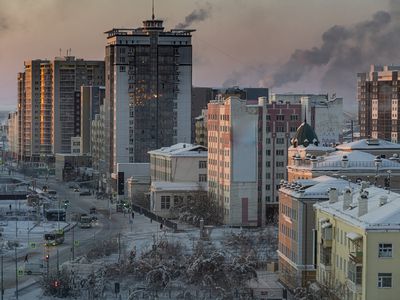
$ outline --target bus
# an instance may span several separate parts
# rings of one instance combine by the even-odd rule
[[[45,216],[48,221],[65,221],[66,219],[66,211],[63,209],[49,209],[45,211]]]
[[[91,228],[92,226],[92,218],[86,215],[82,215],[80,218],[79,223],[79,227],[82,228]]]
[[[48,233],[44,235],[45,245],[48,246],[55,246],[63,243],[64,241],[64,232],[55,232],[53,233]]]

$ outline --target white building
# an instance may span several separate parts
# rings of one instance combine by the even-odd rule
[[[164,147],[157,150],[149,151],[150,157],[150,172],[151,176],[150,199],[150,207],[153,212],[164,217],[170,217],[169,209],[173,206],[176,201],[184,201],[189,197],[194,197],[199,194],[207,196],[207,150],[204,146],[180,143],[169,147]]]

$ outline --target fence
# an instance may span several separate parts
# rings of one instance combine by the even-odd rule
[[[142,207],[135,204],[132,204],[132,210],[136,212],[144,215],[149,218],[166,226],[169,228],[173,229],[175,232],[177,229],[177,224],[171,221],[157,215],[147,209]]]

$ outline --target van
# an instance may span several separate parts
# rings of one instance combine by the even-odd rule
[[[41,275],[45,273],[45,269],[46,269],[43,263],[39,262],[33,263],[26,262],[28,263],[25,263],[25,271],[24,269],[25,274],[30,275]]]

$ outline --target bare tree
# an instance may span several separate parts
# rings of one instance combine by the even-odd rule
[[[197,226],[201,225],[200,224],[200,220],[203,219],[205,225],[216,225],[220,224],[221,220],[221,216],[218,210],[217,204],[209,198],[206,192],[201,190],[187,194],[186,199],[182,196],[181,197],[177,197],[178,201],[174,203],[170,210],[171,215],[177,218],[181,221]]]

